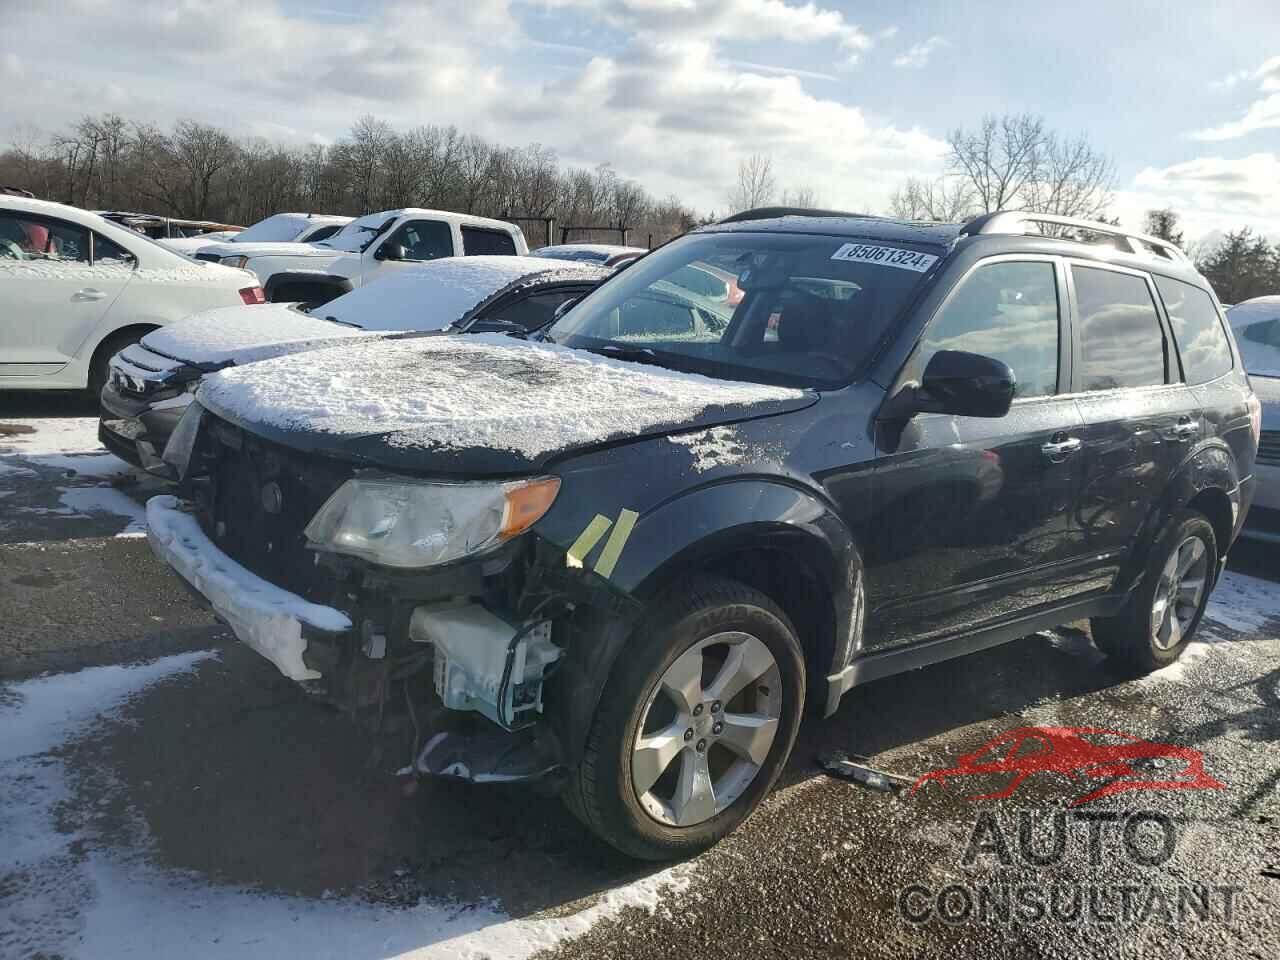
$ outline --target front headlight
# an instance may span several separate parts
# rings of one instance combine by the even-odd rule
[[[560,481],[555,476],[503,483],[440,483],[391,479],[350,479],[329,498],[304,530],[312,548],[360,557],[384,566],[412,568],[442,564],[490,549],[524,531],[548,511],[558,492]]]
[[[219,262],[223,265],[238,268],[244,268],[248,262],[249,258],[243,255],[229,256],[220,258]]]

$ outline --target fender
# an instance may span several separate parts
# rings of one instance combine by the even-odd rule
[[[828,650],[818,651],[815,665],[824,676],[841,668],[860,641],[861,623],[861,558],[851,534],[827,503],[811,492],[792,484],[757,477],[710,484],[665,502],[637,518],[607,579],[612,589],[633,601],[629,614],[585,615],[575,622],[571,651],[554,679],[558,733],[571,763],[578,758],[611,669],[640,619],[645,605],[682,575],[737,552],[756,548],[786,553],[813,573],[831,598],[836,632]],[[591,569],[591,552],[583,569]]]
[[[279,287],[289,284],[302,284],[333,289],[333,296],[328,299],[333,299],[353,290],[354,285],[350,278],[320,271],[294,270],[272,273],[263,284],[265,297],[268,302],[276,302],[275,292]]]
[[[1184,459],[1166,485],[1162,496],[1148,514],[1121,569],[1116,585],[1116,592],[1125,592],[1136,586],[1145,571],[1147,555],[1152,545],[1172,517],[1184,509],[1196,497],[1205,491],[1216,490],[1221,492],[1231,504],[1230,528],[1233,537],[1236,531],[1241,506],[1240,477],[1235,458],[1228,445],[1219,437],[1203,440]],[[1228,543],[1219,545],[1219,575],[1224,562]],[[1211,517],[1217,532],[1220,525]]]

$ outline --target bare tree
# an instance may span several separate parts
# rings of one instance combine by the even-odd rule
[[[802,185],[792,189],[783,190],[781,198],[781,205],[790,207],[806,209],[816,208],[819,204],[816,192],[811,186]]]
[[[1115,183],[1114,167],[1110,159],[1096,151],[1083,136],[1072,139],[1064,139],[1052,133],[1045,133],[1035,156],[1036,164],[1030,179],[1023,189],[1025,208],[1035,212],[1099,220],[1105,218]]]
[[[771,205],[777,192],[777,186],[773,171],[772,158],[764,154],[754,154],[738,162],[737,185],[725,200],[730,213]]]
[[[972,186],[961,177],[943,177],[935,180],[910,178],[891,196],[890,209],[893,216],[903,219],[931,221],[949,223],[961,222],[971,217],[976,209],[976,199]]]

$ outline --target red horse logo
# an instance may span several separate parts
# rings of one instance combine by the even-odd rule
[[[1011,774],[1013,779],[1000,791],[968,797],[976,801],[1009,797],[1033,773],[1055,773],[1073,779],[1106,779],[1110,781],[1072,801],[1071,806],[1078,806],[1104,797],[1132,790],[1224,789],[1223,783],[1205,773],[1202,753],[1190,748],[1148,741],[1118,731],[1094,728],[1046,727],[1022,727],[1002,733],[974,752],[962,756],[955,767],[932,771],[916,779],[911,791],[912,795],[930,780],[945,785],[948,779],[978,775]],[[1171,762],[1181,762],[1181,768],[1165,774],[1162,767]]]

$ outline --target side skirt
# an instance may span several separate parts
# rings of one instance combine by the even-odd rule
[[[844,693],[858,685],[980,651],[1076,620],[1115,615],[1124,605],[1128,595],[1109,595],[1081,600],[996,625],[956,635],[944,637],[898,649],[868,653],[857,657],[843,670],[827,678],[828,694],[823,716],[830,716],[835,712]]]

